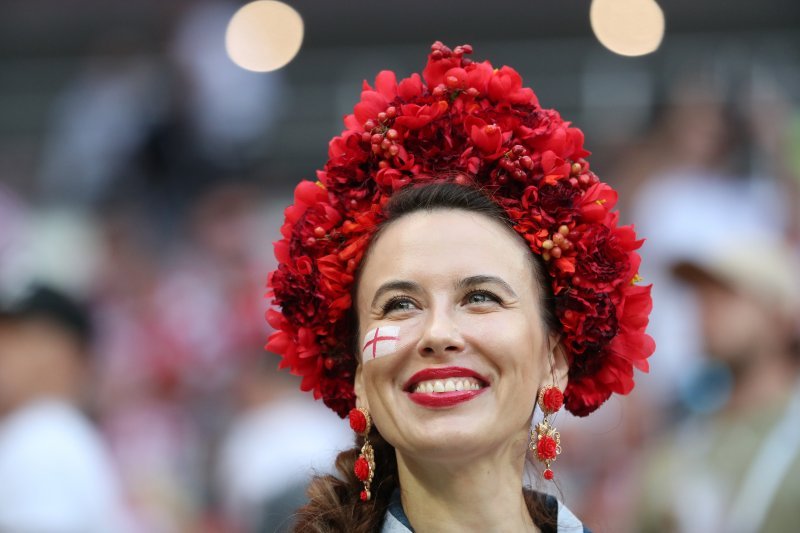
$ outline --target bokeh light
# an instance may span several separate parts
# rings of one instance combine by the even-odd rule
[[[590,19],[592,28],[599,42],[613,52],[625,56],[637,56],[649,54],[658,49],[664,35],[665,23],[663,12],[658,4],[653,0],[593,0],[590,9]]]
[[[242,68],[257,72],[266,72],[276,70],[288,64],[297,54],[302,43],[304,32],[303,20],[297,11],[285,3],[271,0],[260,0],[245,5],[236,12],[229,23],[226,34],[226,50],[232,61]]]

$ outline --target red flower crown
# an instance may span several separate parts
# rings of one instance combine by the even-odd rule
[[[520,75],[508,66],[496,69],[487,61],[477,63],[464,56],[473,52],[469,44],[451,49],[436,41],[421,77],[415,73],[399,82],[391,70],[378,73],[374,88],[364,81],[361,100],[344,120],[347,129],[329,143],[329,160],[315,182],[303,181],[295,189],[294,204],[286,208],[281,240],[274,244],[279,267],[269,275],[268,284],[275,308],[267,311],[267,320],[274,330],[265,348],[283,357],[279,365],[302,377],[301,390],[310,391],[343,418],[354,405],[353,379],[358,360],[349,345],[352,333],[347,318],[355,272],[377,226],[385,217],[382,208],[393,193],[409,185],[444,179],[481,188],[505,209],[517,232],[529,243],[531,251],[544,257],[550,275],[562,331],[562,341],[569,363],[569,383],[564,393],[566,408],[578,416],[590,414],[614,393],[628,394],[634,386],[633,366],[646,372],[655,344],[645,331],[652,305],[649,286],[635,286],[640,259],[635,250],[642,246],[631,226],[618,227],[618,212],[611,212],[618,194],[590,170],[582,132],[561,119],[557,111],[541,108],[532,89],[523,87]]]

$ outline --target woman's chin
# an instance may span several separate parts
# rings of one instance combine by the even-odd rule
[[[394,446],[403,453],[419,459],[432,459],[448,461],[463,457],[473,458],[484,453],[489,453],[498,446],[497,438],[500,432],[492,429],[496,423],[496,418],[483,413],[438,412],[435,416],[417,417],[405,427],[400,429],[402,436]]]

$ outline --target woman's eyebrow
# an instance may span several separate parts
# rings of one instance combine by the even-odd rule
[[[420,292],[421,290],[420,285],[412,281],[400,280],[392,280],[381,285],[377,290],[373,298],[371,306],[374,307],[381,296],[388,292],[396,291],[413,292]]]
[[[481,275],[475,275],[477,276],[472,276],[459,280],[456,285],[456,290],[462,290],[484,284],[495,284],[501,286],[504,290],[515,298],[519,297],[507,282],[500,278],[495,276]]]

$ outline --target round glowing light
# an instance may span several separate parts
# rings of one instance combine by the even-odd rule
[[[664,35],[665,22],[663,12],[658,4],[653,0],[593,0],[590,9],[590,19],[592,28],[598,40],[608,49],[618,54],[628,56],[636,56],[648,54],[654,51],[659,47]]]
[[[282,2],[270,0],[260,0],[244,5],[234,14],[228,25],[226,33],[226,49],[229,56],[234,63],[245,69],[257,72],[265,72],[279,69],[289,63],[299,51],[303,39],[304,29],[302,18],[296,10]]]

